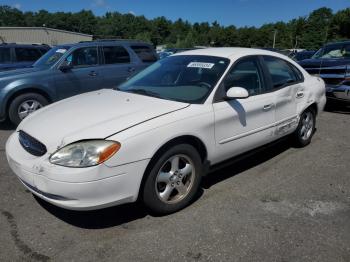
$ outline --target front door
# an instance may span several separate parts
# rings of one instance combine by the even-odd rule
[[[73,67],[71,69],[63,71],[57,69],[54,77],[57,96],[61,99],[82,93],[100,89],[104,87],[100,84],[103,82],[100,70],[97,48],[95,45],[90,47],[85,47],[74,50],[73,52],[66,57],[65,61],[70,63]]]
[[[274,93],[265,92],[265,83],[258,58],[254,56],[240,59],[226,76],[220,87],[223,91],[218,91],[224,94],[230,87],[244,87],[249,93],[249,97],[245,99],[235,99],[227,101],[223,99],[216,102],[213,105],[215,117],[215,135],[218,157],[215,162],[221,161],[232,156],[237,155],[244,152],[273,140],[275,117],[275,98]]]

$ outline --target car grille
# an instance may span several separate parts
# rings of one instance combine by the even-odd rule
[[[46,146],[36,139],[31,136],[25,132],[21,130],[19,132],[19,141],[23,148],[29,153],[35,156],[43,156],[47,151]]]

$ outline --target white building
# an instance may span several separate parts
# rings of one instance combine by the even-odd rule
[[[90,35],[62,30],[50,28],[42,27],[0,27],[0,42],[13,43],[39,43],[46,44],[51,46],[59,44],[68,43],[74,43],[82,41],[92,41],[92,35]]]

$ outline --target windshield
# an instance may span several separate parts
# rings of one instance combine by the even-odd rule
[[[331,45],[323,47],[316,52],[316,53],[311,57],[315,59],[324,58],[349,58],[350,56],[350,45],[342,45],[336,44],[338,45]]]
[[[203,103],[227,68],[229,64],[229,59],[211,56],[185,55],[171,56],[157,62],[152,65],[133,77],[117,89],[123,91],[136,93],[171,100],[189,103]]]
[[[64,54],[65,52],[69,50],[70,47],[68,46],[58,46],[60,47],[55,47],[51,49],[38,60],[35,62],[33,66],[36,67],[44,67],[48,68],[55,64]]]

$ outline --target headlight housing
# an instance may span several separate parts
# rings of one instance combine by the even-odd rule
[[[84,140],[67,145],[57,151],[51,155],[49,159],[50,163],[57,165],[68,167],[87,167],[94,166],[100,164],[104,162],[114,155],[119,150],[121,146],[119,142],[107,140]]]

